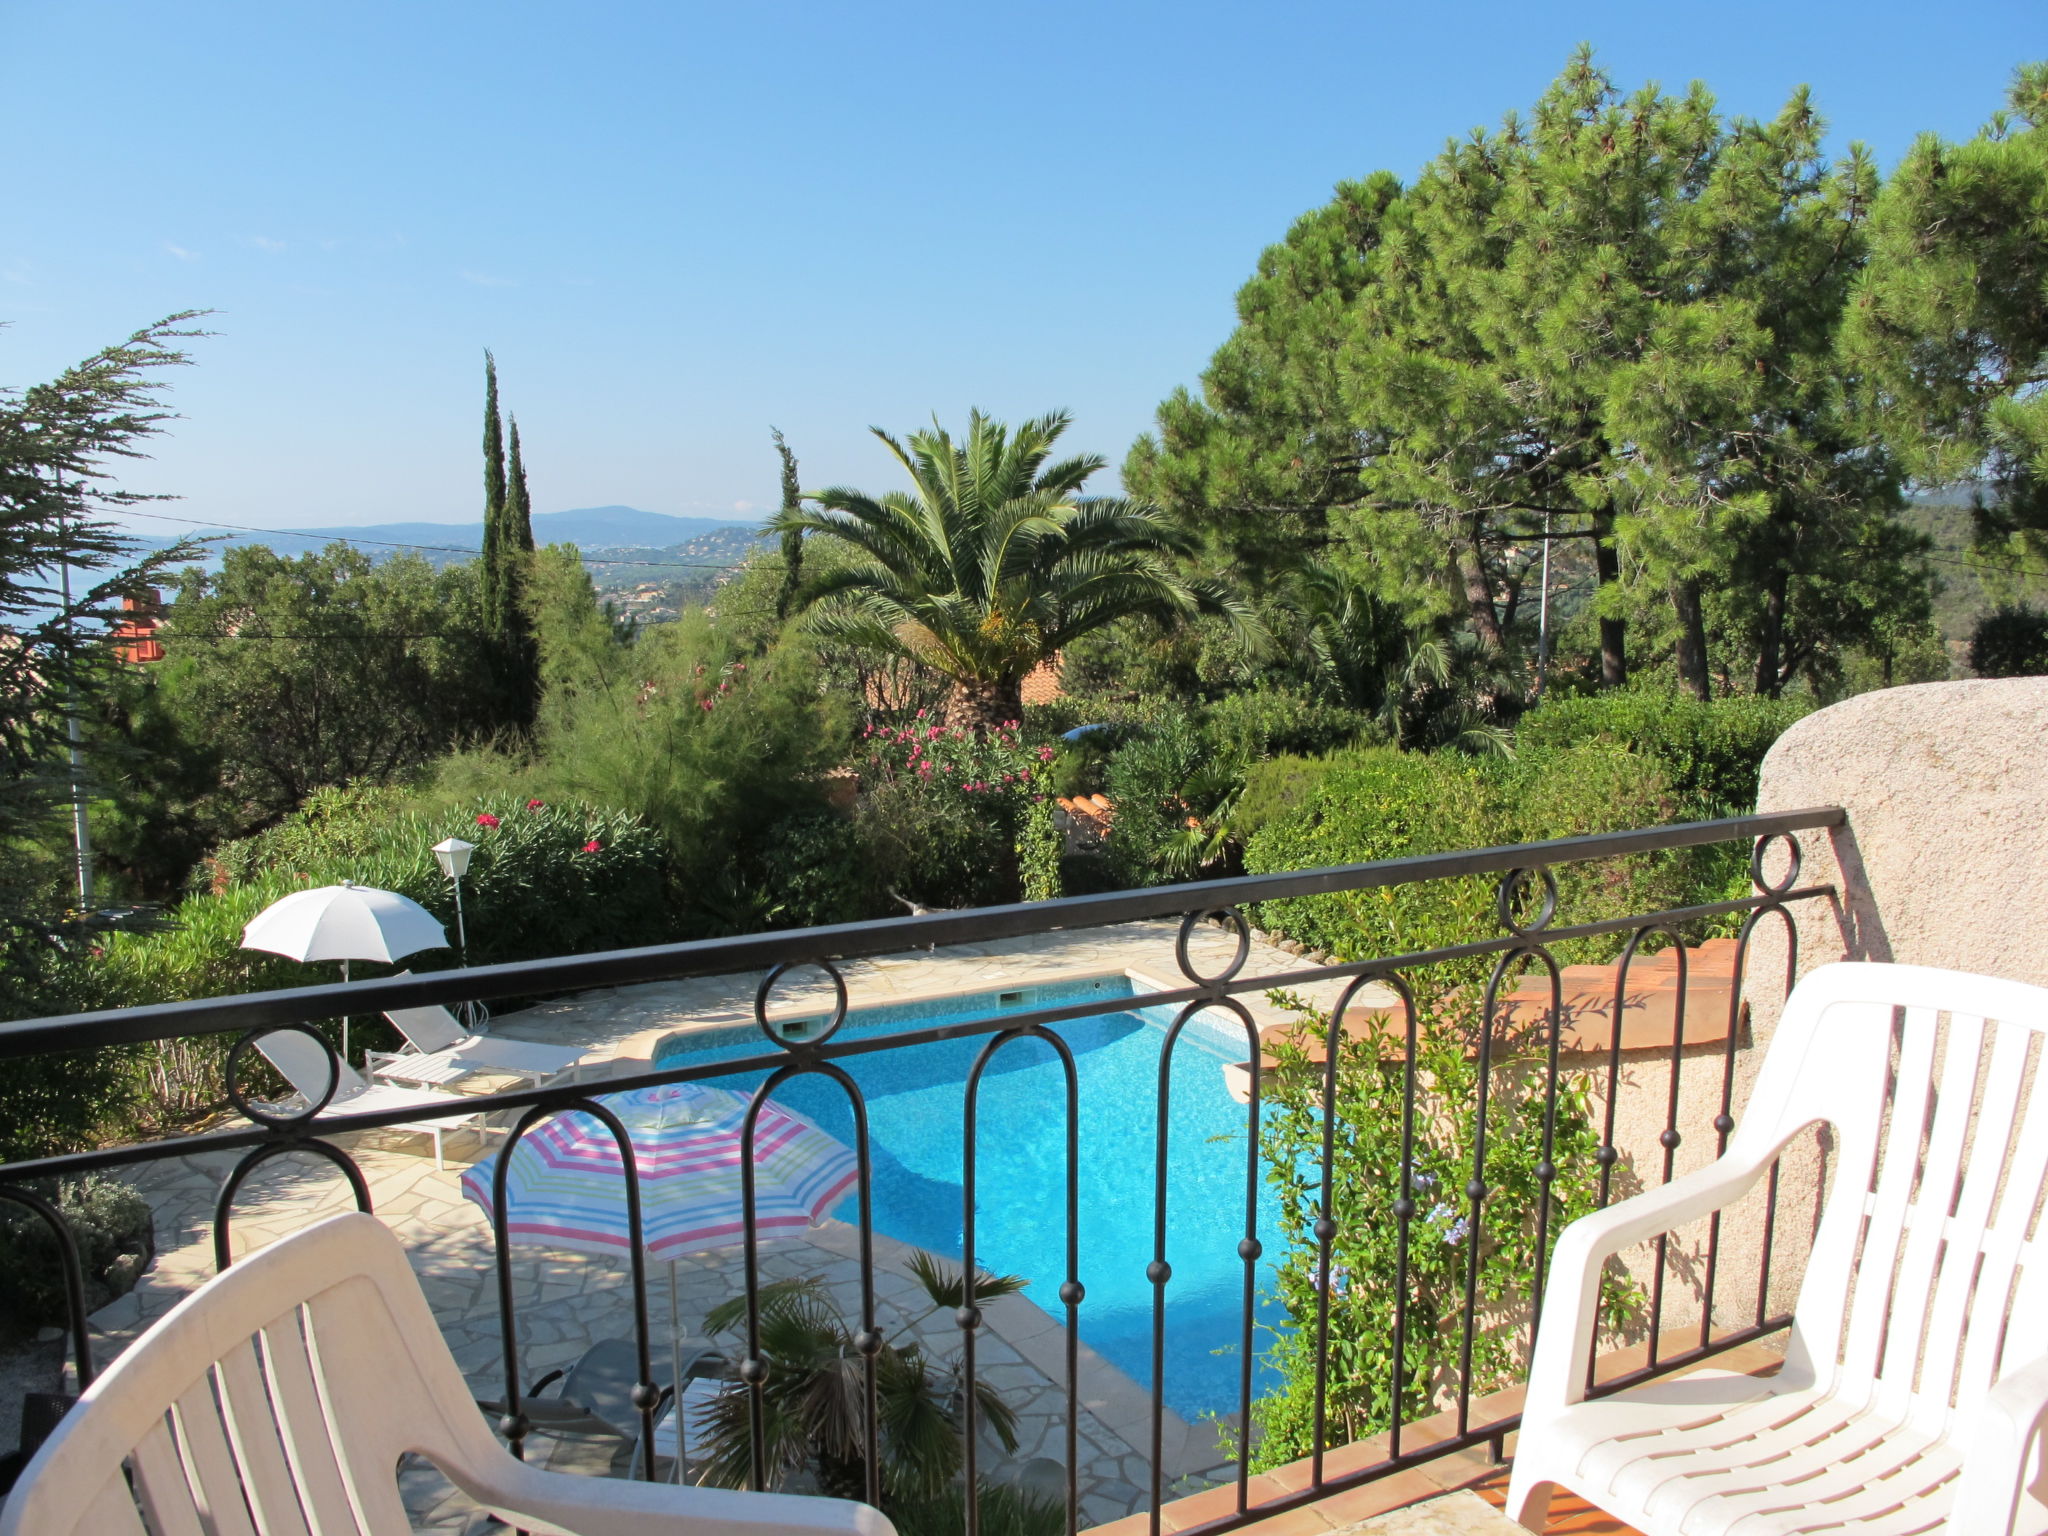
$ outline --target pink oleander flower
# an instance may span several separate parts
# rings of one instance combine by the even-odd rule
[[[1041,762],[1050,763],[1056,755],[1055,750],[1049,746],[1041,746],[1037,751],[1037,756]]]
[[[928,739],[939,739],[944,733],[944,728],[936,725],[928,728],[927,735]]]
[[[699,708],[707,712],[714,709],[715,705],[714,699],[710,698],[705,698],[699,702]]]
[[[478,814],[475,818],[475,825],[489,829],[494,829],[501,825],[500,818],[490,813],[486,812]]]
[[[543,808],[545,802],[538,798],[530,798],[526,803],[527,810],[535,810]]]
[[[596,839],[591,839],[583,845],[582,851],[586,853],[596,853],[602,851],[602,844]]]
[[[926,718],[927,711],[924,709],[920,709],[917,713],[917,718],[922,719]]]

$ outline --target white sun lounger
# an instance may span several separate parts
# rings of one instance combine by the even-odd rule
[[[374,1079],[427,1086],[447,1086],[479,1073],[507,1076],[541,1085],[566,1073],[573,1082],[586,1052],[580,1048],[557,1046],[478,1034],[466,1029],[449,1010],[436,1004],[422,1007],[386,1011],[385,1016],[403,1033],[411,1049],[395,1053],[367,1052],[364,1059]]]
[[[334,1093],[321,1114],[357,1114],[438,1105],[461,1106],[466,1096],[383,1083],[369,1083],[347,1063],[335,1058],[332,1067],[339,1074]],[[293,1031],[280,1031],[257,1038],[257,1048],[308,1103],[317,1101],[329,1082],[329,1063],[326,1053],[309,1037]],[[503,1128],[489,1125],[481,1113],[458,1111],[452,1115],[407,1123],[397,1128],[431,1135],[437,1169],[444,1167],[443,1138],[448,1130],[468,1128],[480,1136],[493,1132],[503,1134]]]

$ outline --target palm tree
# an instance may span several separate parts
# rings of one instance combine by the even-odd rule
[[[1325,686],[1346,704],[1370,714],[1385,739],[1394,745],[1431,749],[1450,745],[1475,754],[1509,754],[1511,742],[1508,726],[1523,707],[1518,678],[1510,658],[1469,631],[1411,627],[1395,607],[1350,575],[1322,562],[1309,562],[1292,574],[1292,595],[1304,625],[1308,661]]]
[[[778,1485],[806,1471],[829,1496],[862,1498],[868,1452],[864,1426],[865,1358],[821,1283],[804,1277],[770,1283],[759,1288],[761,1350],[769,1369],[761,1394],[765,1451],[771,1483]],[[898,1339],[884,1339],[875,1354],[883,1504],[927,1502],[944,1496],[963,1465],[964,1373],[960,1360],[935,1361],[909,1329],[939,1312],[954,1313],[969,1299],[962,1273],[921,1251],[913,1254],[908,1265],[931,1305]],[[745,1488],[751,1476],[752,1394],[722,1394],[702,1411],[709,1449],[702,1481],[714,1485]],[[986,1380],[974,1384],[976,1415],[1007,1450],[1015,1450],[1016,1414]],[[976,1304],[1018,1292],[1028,1284],[1024,1278],[978,1271],[972,1295]],[[705,1329],[714,1334],[737,1330],[745,1321],[746,1299],[736,1296],[707,1313]]]
[[[842,486],[805,496],[806,505],[782,511],[769,525],[773,531],[815,533],[846,545],[850,558],[808,586],[799,599],[819,637],[916,659],[951,678],[948,714],[956,723],[985,729],[1021,717],[1021,681],[1035,666],[1088,632],[1135,614],[1171,621],[1206,611],[1222,615],[1248,645],[1262,636],[1249,606],[1215,582],[1181,576],[1170,560],[1191,550],[1195,541],[1150,503],[1078,494],[1105,461],[1088,454],[1047,462],[1072,418],[1061,411],[1027,421],[1014,432],[976,410],[962,444],[936,425],[901,442],[881,428],[871,428],[911,478],[913,489],[874,496]]]

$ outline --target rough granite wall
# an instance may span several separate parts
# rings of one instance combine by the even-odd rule
[[[2048,985],[2048,677],[1925,684],[1863,694],[1800,720],[1778,741],[1765,761],[1759,791],[1760,811],[1839,803],[1850,813],[1847,827],[1804,835],[1803,883],[1832,883],[1841,892],[1838,902],[1800,904],[1799,971],[1845,957],[1951,967]],[[1761,929],[1750,975],[1782,976],[1785,956],[1781,935]],[[1774,988],[1763,987],[1753,1001],[1760,1041],[1778,1014]]]
[[[1860,695],[1798,721],[1774,746],[1763,765],[1757,808],[1767,811],[1840,804],[1849,815],[1842,829],[1802,833],[1801,883],[1835,886],[1834,899],[1795,903],[1798,974],[1840,959],[1894,961],[1969,970],[2048,985],[2048,677],[1921,684]],[[1767,1280],[1771,1311],[1791,1310],[1827,1178],[1827,1136],[1815,1132],[1786,1150]],[[1767,916],[1757,927],[1747,971],[1752,1037],[1739,1056],[1735,1105],[1739,1116],[1781,1010],[1788,957],[1784,922]],[[1719,1244],[1727,1288],[1716,1287],[1716,1322],[1738,1322],[1733,1297],[1757,1297],[1766,1205],[1758,1194],[1724,1217]],[[1783,862],[1772,861],[1765,872],[1778,879]]]

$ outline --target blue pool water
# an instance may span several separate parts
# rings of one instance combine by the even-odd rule
[[[1219,1068],[1247,1055],[1243,1026],[1227,1014],[1193,1019],[1175,1044],[1169,1119],[1165,1402],[1184,1417],[1237,1409],[1244,1268],[1240,1256],[1246,1183],[1246,1109],[1229,1096]],[[1080,1097],[1079,1276],[1087,1291],[1079,1312],[1079,1337],[1142,1385],[1150,1386],[1155,1143],[1160,1048],[1174,1011],[1136,1008],[1053,1025],[1074,1053]],[[1042,1042],[1025,1039],[1007,1044],[984,1075],[979,1096],[977,1263],[1030,1279],[1025,1296],[1064,1322],[1058,1289],[1065,1276],[1065,1084],[1056,1054]],[[965,1081],[986,1035],[839,1059],[865,1095],[871,1136],[875,1227],[891,1237],[956,1260],[961,1256]],[[1132,993],[1128,978],[1115,976],[852,1012],[835,1041]],[[783,1085],[776,1098],[851,1145],[853,1116],[843,1089],[810,1074]],[[730,1059],[763,1050],[760,1032],[748,1027],[679,1037],[663,1046],[659,1066]],[[1279,1309],[1265,1298],[1283,1244],[1264,1189],[1260,1196],[1259,1320],[1276,1323]],[[719,1078],[726,1087],[753,1087],[764,1073]],[[1267,1385],[1262,1365],[1253,1379],[1255,1394]],[[851,1197],[836,1214],[856,1219]]]

